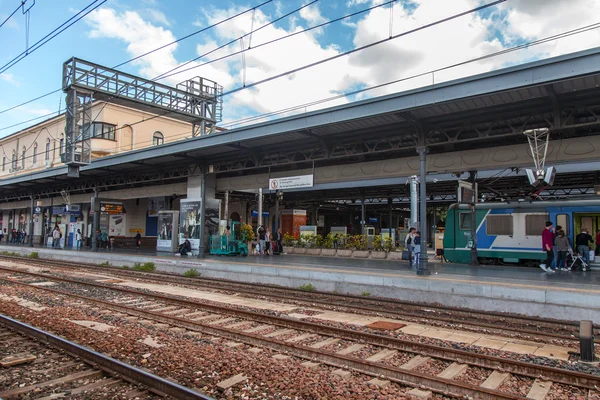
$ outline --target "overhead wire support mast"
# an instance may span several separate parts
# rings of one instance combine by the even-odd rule
[[[65,149],[63,161],[69,168],[68,175],[72,177],[79,177],[79,167],[91,163],[91,144],[93,121],[91,110],[93,100],[112,101],[119,104],[154,113],[158,110],[166,111],[173,118],[193,124],[194,129],[202,132],[211,131],[216,127],[222,88],[215,82],[198,77],[184,82],[175,88],[72,57],[63,64],[63,90],[67,95],[65,142]]]

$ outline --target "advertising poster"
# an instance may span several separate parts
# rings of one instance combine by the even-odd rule
[[[193,252],[197,255],[200,245],[200,214],[201,200],[191,200],[181,200],[180,205],[180,214],[179,219],[180,223],[179,234],[179,244],[183,244],[186,239],[190,240]],[[207,199],[206,202],[205,216],[204,237],[206,248],[208,248],[208,237],[218,233],[219,227],[220,203],[218,199]]]
[[[196,200],[190,199],[188,200],[181,200],[180,205],[180,220],[179,243],[180,244],[184,243],[187,238],[190,241],[192,249],[196,254],[199,250],[200,226],[200,210],[201,200]]]
[[[158,213],[158,221],[157,244],[157,248],[161,249],[164,248],[170,250],[172,247],[173,221],[173,217],[174,217],[172,213]]]
[[[158,213],[159,211],[163,211],[167,208],[166,207],[165,197],[151,197],[153,198],[148,198],[148,216],[151,217],[158,217]]]
[[[109,219],[109,233],[108,231],[109,236],[126,236],[125,226],[126,228],[126,214],[121,215],[108,215]]]

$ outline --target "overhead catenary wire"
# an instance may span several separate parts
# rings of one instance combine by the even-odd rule
[[[276,111],[242,119],[230,122],[228,125],[240,124],[253,121],[267,118],[275,115],[292,111],[335,100],[340,98],[354,95],[368,91],[378,89],[383,87],[429,74],[453,68],[467,64],[495,57],[526,48],[535,46],[555,40],[558,40],[594,29],[600,28],[600,22],[582,27],[518,45],[513,47],[456,63],[425,72],[360,89],[334,96],[299,105]],[[191,129],[174,135],[171,137],[177,137],[192,134]],[[163,115],[156,115],[152,117],[129,125],[129,126],[147,121]],[[137,145],[143,145],[152,141],[145,141],[143,142],[138,142]],[[166,142],[165,144],[172,143],[176,141]],[[122,129],[116,127],[115,131]],[[34,156],[28,156],[25,158],[31,158]],[[492,177],[486,179],[494,178]]]
[[[83,9],[56,28],[23,52],[17,56],[0,68],[0,74],[4,73],[13,66],[34,52],[70,27],[82,19],[94,10],[106,2],[108,0],[94,0]]]
[[[262,29],[295,13],[315,3],[320,0],[315,0],[303,5],[288,13],[260,27],[255,30],[243,35],[204,54],[196,58],[200,58],[205,56],[219,49],[227,46],[252,34],[252,33]],[[130,84],[128,83],[121,88],[117,94],[111,95],[108,99],[104,100],[104,104],[92,120],[90,125],[94,123],[101,114],[103,110],[107,105],[109,101],[117,96],[122,92],[129,88]],[[164,116],[174,113],[172,111],[168,111],[162,114],[156,114],[158,115],[155,117]],[[150,80],[150,82],[154,82],[164,75],[164,73]],[[193,60],[183,64],[184,65],[188,64],[193,61]],[[168,71],[169,72],[174,70],[178,68],[177,67]],[[211,27],[216,25],[214,23]]]
[[[179,39],[156,48],[143,54],[120,63],[111,68],[117,68],[141,58],[179,42],[194,36],[211,28],[219,25],[225,22],[229,21],[250,11],[252,11],[265,5],[272,2],[274,0],[268,0],[253,7],[240,12],[211,25],[193,32]],[[58,92],[62,91],[62,87],[35,98],[0,111],[0,114],[10,111],[46,97]]]
[[[257,45],[251,48],[249,47],[241,51],[238,51],[206,62],[196,66],[162,76],[158,79],[163,79],[206,65],[240,54],[243,52],[269,45],[279,41],[293,37],[325,26],[334,23],[365,13],[374,9],[382,7],[392,3],[397,0],[389,0],[389,1],[366,8],[313,26]],[[60,88],[30,100],[0,111],[0,114],[10,111],[46,97],[59,92],[63,90]],[[204,57],[207,55],[226,46],[231,43],[227,43],[201,56]],[[113,68],[120,66],[139,58],[139,57],[134,58],[119,64]],[[241,13],[235,15],[238,16],[254,9],[249,9]],[[161,47],[145,54],[146,55],[165,47]],[[251,34],[258,31],[253,29],[248,33]],[[255,7],[260,7],[269,2],[265,2]],[[247,35],[242,35],[241,38],[245,37]],[[13,125],[16,126],[21,124],[21,123]]]
[[[233,125],[260,119],[264,119],[279,113],[283,113],[327,102],[340,98],[354,95],[411,79],[433,73],[461,66],[466,64],[483,60],[488,58],[495,57],[519,50],[525,48],[536,46],[554,40],[556,40],[581,33],[600,27],[600,22],[582,27],[567,31],[523,44],[475,58],[456,63],[432,70],[380,84],[364,88],[323,99],[277,111],[230,122],[228,125]],[[139,121],[133,124],[145,122],[165,115],[157,115],[150,118]],[[187,131],[182,134],[192,133]],[[116,130],[122,129],[118,127]]]
[[[1,23],[0,24],[0,28],[11,18],[28,0],[21,0],[20,3],[12,13]]]
[[[266,83],[279,78],[334,60],[378,45],[414,33],[449,21],[472,13],[477,12],[504,2],[507,0],[497,0],[478,7],[438,20],[384,39],[379,40],[338,54],[334,56],[328,57],[312,63],[278,74],[272,76],[247,85],[243,87],[236,88],[223,93],[223,96],[227,95],[262,84]]]

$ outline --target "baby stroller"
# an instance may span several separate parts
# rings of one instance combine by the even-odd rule
[[[585,271],[589,270],[589,266],[584,260],[582,256],[578,253],[573,251],[573,249],[569,248],[567,256],[565,262],[565,264],[569,270],[574,271]]]

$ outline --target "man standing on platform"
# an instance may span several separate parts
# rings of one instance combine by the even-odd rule
[[[589,265],[589,255],[590,251],[589,242],[594,243],[592,236],[588,233],[587,228],[583,227],[580,232],[576,237],[575,244],[576,242],[576,248],[577,252],[581,255],[586,264]]]
[[[555,272],[551,267],[554,258],[553,247],[554,238],[554,234],[552,231],[553,224],[550,220],[546,222],[546,227],[542,233],[542,247],[546,254],[546,261],[540,264],[540,268],[546,272],[553,273]]]

